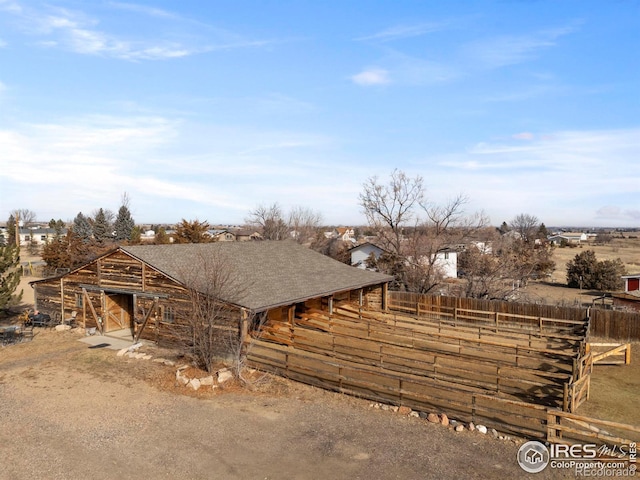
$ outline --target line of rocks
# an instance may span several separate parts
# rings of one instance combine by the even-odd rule
[[[223,384],[230,381],[234,378],[233,374],[229,368],[226,368],[219,370],[214,374],[198,378],[190,378],[183,374],[184,371],[190,367],[187,365],[181,365],[176,371],[176,379],[177,383],[193,390],[196,391],[203,387],[209,387],[214,390],[218,388]]]
[[[412,410],[409,406],[396,406],[378,403],[373,403],[369,405],[371,408],[394,412],[399,414],[423,419],[430,423],[437,423],[449,428],[457,432],[461,432],[465,430],[472,432],[478,432],[483,435],[490,434],[494,438],[507,441],[513,441],[518,444],[518,440],[507,435],[500,434],[497,430],[481,425],[475,425],[472,421],[467,424],[454,419],[449,419],[445,413],[432,413]]]
[[[197,378],[190,378],[183,373],[189,368],[189,365],[180,365],[176,371],[176,383],[196,391],[203,387],[208,386],[215,390],[223,384],[233,379],[233,374],[229,368],[220,369],[214,374]],[[176,362],[163,358],[153,358],[152,355],[138,351],[143,345],[143,343],[138,343],[124,348],[118,351],[116,355],[122,357],[145,360],[151,360],[152,362],[174,367]]]

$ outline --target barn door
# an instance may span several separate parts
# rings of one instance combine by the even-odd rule
[[[131,295],[123,294],[107,294],[105,300],[105,310],[104,331],[105,333],[132,327],[132,317],[133,303]]]

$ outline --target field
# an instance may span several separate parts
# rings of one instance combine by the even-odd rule
[[[520,293],[520,301],[565,305],[588,305],[603,293],[566,287],[566,267],[568,262],[573,260],[575,256],[586,250],[593,250],[598,260],[614,260],[618,258],[624,263],[628,274],[640,273],[640,239],[627,238],[623,239],[617,238],[605,245],[601,245],[590,243],[576,247],[554,248],[553,259],[556,265],[555,270],[550,277],[544,280],[531,282]]]

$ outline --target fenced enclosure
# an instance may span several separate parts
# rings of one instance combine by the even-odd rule
[[[394,291],[389,295],[388,312],[366,311],[353,304],[335,302],[330,310],[300,306],[285,320],[269,321],[251,341],[247,356],[250,364],[302,382],[382,402],[405,406],[424,411],[444,411],[453,418],[489,424],[502,431],[538,438],[547,438],[547,413],[550,408],[573,412],[588,398],[592,360],[586,341],[588,322],[585,312],[555,307],[537,309],[498,304],[492,309],[482,302],[462,305],[457,298],[398,295]]]

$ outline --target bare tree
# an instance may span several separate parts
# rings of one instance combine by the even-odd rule
[[[36,213],[28,209],[17,209],[12,212],[13,217],[15,218],[25,226],[32,224],[36,222],[37,217]]]
[[[364,191],[360,196],[360,201],[370,226],[375,233],[381,246],[387,252],[377,261],[377,268],[396,277],[396,288],[425,293],[430,292],[442,283],[444,276],[443,259],[451,249],[464,242],[476,231],[487,224],[487,217],[482,213],[477,213],[471,216],[465,216],[464,207],[468,201],[465,196],[459,195],[443,205],[426,201],[422,177],[409,178],[402,171],[394,170],[387,185],[380,184],[376,177],[370,178],[364,186]],[[423,219],[418,214],[418,208],[423,212]]]
[[[530,242],[534,241],[540,226],[540,223],[537,217],[523,213],[518,215],[511,220],[510,225],[511,229],[517,232],[522,240],[526,242]]]
[[[403,234],[404,229],[414,217],[413,209],[423,201],[424,195],[423,179],[419,176],[412,178],[408,177],[405,173],[396,169],[392,172],[388,185],[380,184],[375,176],[368,179],[363,186],[363,192],[359,195],[360,203],[369,225],[373,229],[386,250],[396,255],[401,255]]]
[[[294,234],[294,237],[298,243],[304,244],[309,243],[316,239],[322,222],[322,215],[308,208],[298,206],[292,208],[289,214],[289,227]]]
[[[246,220],[248,224],[261,228],[264,240],[283,240],[290,237],[289,232],[289,227],[285,221],[281,208],[277,202],[269,206],[259,205],[256,209],[251,212]]]
[[[243,339],[241,325],[250,321],[249,314],[243,309],[235,305],[246,293],[246,283],[240,277],[226,257],[215,250],[208,250],[206,254],[202,253],[195,256],[195,264],[183,269],[179,278],[187,288],[189,297],[189,311],[185,313],[187,325],[181,336],[182,343],[195,363],[208,372],[212,372],[216,361],[223,358],[240,358]]]

